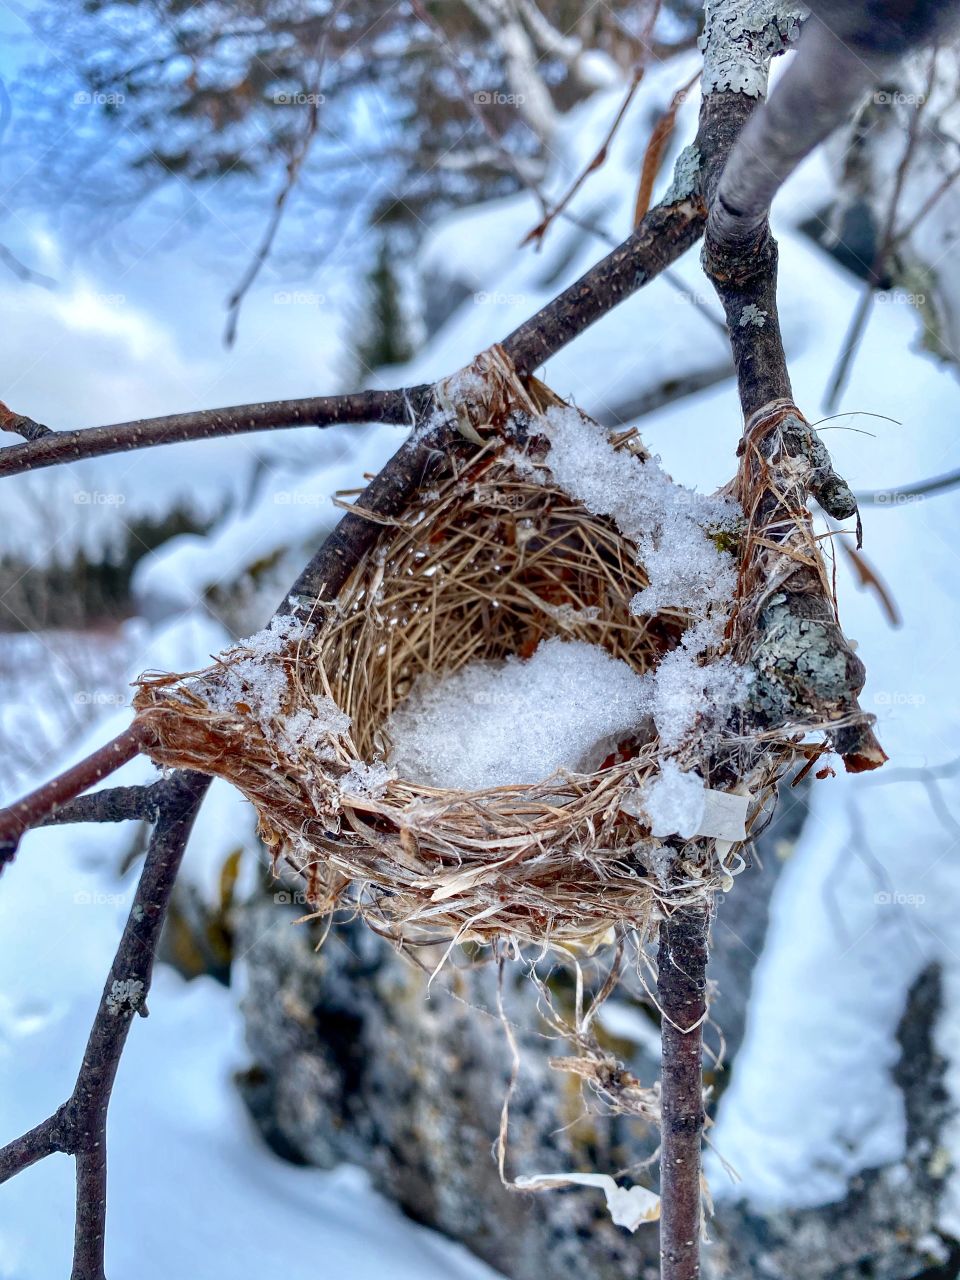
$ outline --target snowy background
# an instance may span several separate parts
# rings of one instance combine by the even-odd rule
[[[864,507],[865,551],[903,616],[898,628],[838,557],[840,614],[870,673],[862,705],[875,713],[890,763],[880,774],[817,782],[805,827],[774,892],[771,927],[756,971],[745,1042],[711,1136],[714,1148],[742,1177],[735,1193],[760,1206],[808,1207],[840,1198],[856,1170],[897,1161],[906,1142],[902,1097],[890,1074],[899,1054],[895,1033],[911,984],[932,961],[942,966],[946,1007],[936,1029],[953,1097],[960,1104],[960,697],[956,675],[959,492]],[[113,735],[128,722],[129,680],[145,669],[189,670],[270,615],[284,585],[337,519],[333,493],[360,485],[402,442],[396,428],[268,433],[121,455],[2,481],[1,549],[37,571],[108,552],[139,519],[183,508],[211,531],[178,535],[142,558],[135,572],[136,617],[95,634],[20,631],[13,592],[0,596],[0,795],[5,801]],[[111,1110],[107,1270],[115,1276],[189,1274],[223,1278],[336,1274],[467,1278],[493,1274],[462,1250],[406,1220],[348,1167],[329,1174],[281,1163],[259,1140],[230,1079],[244,1064],[241,955],[230,987],[159,968],[147,1022],[134,1025]],[[351,268],[340,261],[306,280],[270,266],[246,304],[235,348],[222,349],[222,300],[235,275],[223,262],[223,236],[236,235],[226,206],[213,199],[205,227],[117,262],[78,247],[53,219],[8,219],[2,231],[12,246],[58,283],[51,291],[0,275],[0,399],[54,429],[93,425],[198,407],[318,394],[340,386],[350,324]],[[41,1120],[68,1094],[137,874],[129,828],[73,827],[32,834],[0,886],[0,1141]],[[637,420],[644,440],[679,481],[709,493],[733,474],[740,421],[724,338],[703,312],[720,315],[693,253],[550,362],[545,380],[605,422],[624,421],[668,380],[697,376],[713,384]],[[417,289],[460,301],[407,367],[378,370],[369,383],[395,386],[450,373],[536,310],[606,251],[605,240],[566,220],[554,224],[540,253],[517,244],[538,218],[534,201],[522,193],[449,216],[431,229],[410,272]],[[956,426],[960,397],[954,369],[917,350],[921,327],[912,300],[896,291],[878,299],[837,416],[823,426],[838,470],[862,493],[922,479],[960,465]],[[814,422],[861,287],[798,228],[820,212],[833,180],[826,155],[815,156],[796,176],[776,206],[782,320],[796,399]],[[42,1280],[67,1273],[72,1236],[72,1169],[67,1159],[47,1160],[0,1191],[0,1278]],[[652,122],[697,65],[693,54],[649,72],[607,162],[577,196],[573,212],[618,240],[627,233],[635,181]],[[257,877],[251,817],[244,803],[218,781],[200,815],[183,872],[200,895],[215,902],[225,859],[240,846],[243,885]],[[561,121],[548,186],[558,192],[595,152],[623,94],[620,85],[597,93]],[[680,113],[675,149],[694,134],[698,98],[692,93]],[[960,1185],[942,1209],[941,1230],[960,1236]],[[709,1174],[717,1198],[734,1192],[717,1161]],[[960,1132],[930,1158],[949,1162],[960,1149]],[[116,780],[133,781],[151,772],[135,761]]]

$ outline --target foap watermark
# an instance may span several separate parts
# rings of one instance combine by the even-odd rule
[[[893,304],[908,305],[916,307],[923,307],[927,301],[925,293],[910,292],[897,288],[876,291],[874,297],[877,304]]]
[[[75,93],[72,99],[72,103],[74,107],[87,106],[113,108],[124,105],[126,98],[122,92],[114,91],[91,91],[83,90]]]
[[[81,906],[103,906],[116,907],[126,905],[129,896],[123,893],[82,890],[74,893],[73,898],[74,905]]]
[[[878,491],[872,495],[873,504],[884,506],[901,506],[925,501],[926,495],[919,493],[888,491]]]
[[[310,902],[306,893],[301,890],[281,890],[273,894],[273,900],[275,904],[282,905],[294,905],[300,907],[309,906]]]
[[[926,901],[926,896],[921,893],[907,893],[896,890],[881,891],[874,894],[873,899],[875,905],[884,906],[912,907],[917,908],[923,906]]]
[[[286,290],[281,290],[274,293],[273,299],[274,305],[321,306],[327,301],[323,293],[301,290],[290,291]]]
[[[325,105],[326,97],[323,93],[317,92],[294,91],[292,92],[278,92],[273,95],[273,105],[312,106]]]
[[[716,299],[698,291],[684,288],[685,289],[669,289],[669,299],[676,304],[691,305],[701,307],[706,307],[715,303]]]
[[[878,706],[923,706],[926,702],[926,698],[923,694],[900,691],[880,690],[874,696],[874,703]]]
[[[112,706],[119,707],[125,705],[126,701],[125,695],[120,693],[111,693],[98,690],[94,691],[79,691],[74,696],[74,703],[79,706]]]
[[[516,695],[489,690],[474,691],[470,696],[470,701],[476,705],[503,707],[518,706],[519,700]]]
[[[874,103],[878,105],[893,106],[905,106],[918,107],[924,105],[927,99],[924,93],[909,93],[898,90],[882,89],[876,91],[873,96]]]
[[[319,493],[280,490],[274,494],[273,501],[277,505],[300,507],[315,507],[325,504],[325,496]]]
[[[496,90],[482,90],[474,93],[474,101],[477,106],[499,106],[518,107],[523,105],[527,100],[525,95],[521,93],[508,93]]]
[[[477,486],[474,490],[474,497],[479,502],[484,502],[487,506],[509,509],[520,509],[527,503],[527,496],[521,492],[498,491],[483,489]]]
[[[123,493],[94,490],[79,490],[74,493],[74,503],[78,505],[103,506],[120,506],[125,504],[127,498]]]
[[[473,295],[473,300],[476,305],[511,306],[529,306],[528,294],[517,293],[498,291],[491,292],[479,291]]]

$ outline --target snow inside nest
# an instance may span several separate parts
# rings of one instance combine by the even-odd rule
[[[611,518],[624,536],[635,544],[650,585],[635,596],[630,606],[636,615],[651,615],[666,609],[681,610],[700,620],[717,611],[726,613],[736,590],[737,574],[733,557],[717,547],[717,536],[735,531],[743,518],[738,505],[728,497],[703,495],[675,483],[653,458],[644,460],[626,448],[615,448],[607,431],[569,405],[548,407],[541,426],[551,445],[547,464],[556,484],[593,513]],[[539,471],[524,455],[513,454],[516,465],[529,474]]]
[[[393,745],[389,762],[401,776],[422,785],[467,790],[536,783],[563,769],[581,773],[595,770],[623,738],[635,731],[650,707],[647,679],[597,645],[554,637],[543,641],[528,661],[512,655],[501,661],[476,661],[445,677],[422,676],[387,723],[387,734]]]
[[[551,444],[547,464],[554,483],[592,512],[612,519],[622,534],[635,544],[649,584],[631,600],[631,611],[642,617],[668,609],[684,612],[692,619],[677,648],[662,658],[651,678],[649,709],[663,749],[670,753],[681,747],[696,729],[703,737],[723,724],[733,706],[742,701],[750,676],[727,656],[706,660],[707,652],[720,644],[737,585],[737,568],[733,557],[718,545],[724,536],[734,533],[742,524],[742,513],[732,498],[700,494],[674,482],[662,469],[657,458],[641,458],[625,447],[615,448],[608,431],[569,405],[549,407],[542,418],[542,429]],[[515,465],[528,474],[546,475],[524,455],[514,454]]]

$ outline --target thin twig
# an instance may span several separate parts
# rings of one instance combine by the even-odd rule
[[[468,112],[490,140],[494,149],[503,159],[507,167],[521,184],[534,195],[543,213],[547,210],[546,200],[540,189],[507,146],[486,112],[482,110],[472,90],[460,60],[450,43],[442,26],[432,15],[422,0],[410,0],[412,10],[436,39],[457,82],[462,102]]]
[[[90,755],[52,780],[0,811],[0,872],[14,857],[23,832],[44,822],[59,808],[93,786],[139,754],[144,743],[144,729],[135,723]]]
[[[287,159],[285,179],[274,199],[274,206],[262,238],[247,269],[227,301],[228,315],[224,338],[225,345],[230,348],[235,341],[240,309],[247,293],[254,283],[268,258],[283,219],[289,199],[295,190],[317,134],[319,123],[319,109],[322,99],[320,88],[330,27],[337,19],[344,6],[344,0],[339,0],[327,16],[321,34],[316,43],[315,61],[316,65],[311,87],[306,93],[307,121],[303,134]]]
[[[379,422],[409,426],[415,409],[426,388],[358,392],[350,394],[268,402],[181,413],[99,427],[46,433],[29,441],[0,449],[0,477],[63,463],[148,447],[262,431],[300,427],[324,428],[337,425]]]
[[[660,1249],[662,1280],[695,1280],[699,1275],[699,1256],[701,1209],[700,1145],[704,1122],[702,1070],[703,1026],[706,1016],[706,970],[708,951],[708,907],[699,905],[679,909],[660,922],[657,987],[661,1017],[661,1192]]]

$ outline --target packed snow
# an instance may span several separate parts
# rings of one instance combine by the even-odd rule
[[[512,655],[501,661],[474,661],[446,677],[420,677],[403,703],[390,718],[386,728],[393,747],[388,761],[401,777],[429,786],[470,790],[539,782],[560,770],[583,773],[596,769],[619,741],[636,731],[649,705],[648,681],[598,645],[553,637],[543,641],[527,661]]]
[[[705,791],[703,779],[693,771],[683,772],[675,760],[663,760],[657,774],[645,789],[643,803],[651,825],[651,833],[658,838],[677,834],[684,838],[691,838],[700,831],[705,813]]]

